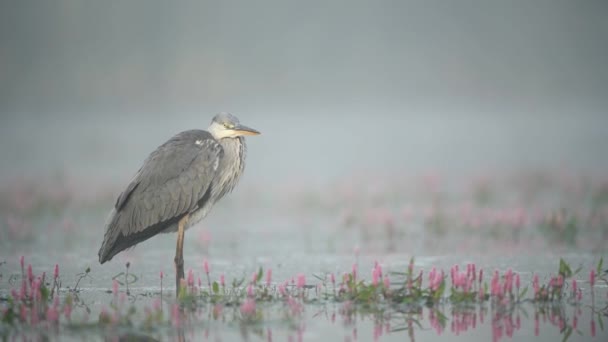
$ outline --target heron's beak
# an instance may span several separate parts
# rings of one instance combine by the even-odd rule
[[[236,134],[240,136],[245,135],[257,135],[261,134],[260,132],[252,128],[242,125],[238,124],[233,128],[232,129]]]

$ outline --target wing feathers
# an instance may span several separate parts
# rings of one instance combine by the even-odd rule
[[[216,174],[218,162],[223,154],[221,146],[206,131],[186,131],[175,136],[152,152],[127,188],[118,198],[107,224],[103,243],[99,252],[100,262],[104,262],[112,258],[115,254],[148,238],[161,231],[185,214],[196,209],[198,202],[208,190]],[[149,228],[155,232],[144,232]]]

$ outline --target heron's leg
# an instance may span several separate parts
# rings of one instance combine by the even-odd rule
[[[189,218],[189,215],[186,215],[178,221],[178,234],[176,252],[175,259],[174,259],[176,270],[176,296],[179,296],[180,286],[181,280],[185,278],[184,273],[183,248],[184,236],[185,230],[185,226]]]

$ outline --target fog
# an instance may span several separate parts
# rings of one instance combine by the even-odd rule
[[[195,2],[129,1],[77,2],[69,1],[1,3],[0,8],[0,169],[4,182],[22,175],[37,177],[63,172],[75,177],[126,182],[149,152],[179,130],[207,127],[215,112],[230,111],[243,122],[262,131],[263,135],[250,140],[246,181],[273,181],[298,178],[335,179],[356,170],[436,170],[444,172],[528,168],[557,168],[601,172],[607,167],[608,117],[606,110],[608,87],[608,5],[601,1],[513,1],[494,3],[485,1],[283,2]]]

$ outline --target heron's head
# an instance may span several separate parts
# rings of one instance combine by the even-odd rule
[[[217,140],[225,138],[234,138],[242,136],[251,135],[259,135],[260,132],[252,128],[243,125],[239,122],[238,118],[231,114],[227,113],[218,113],[213,119],[209,127],[209,131],[213,136]]]

